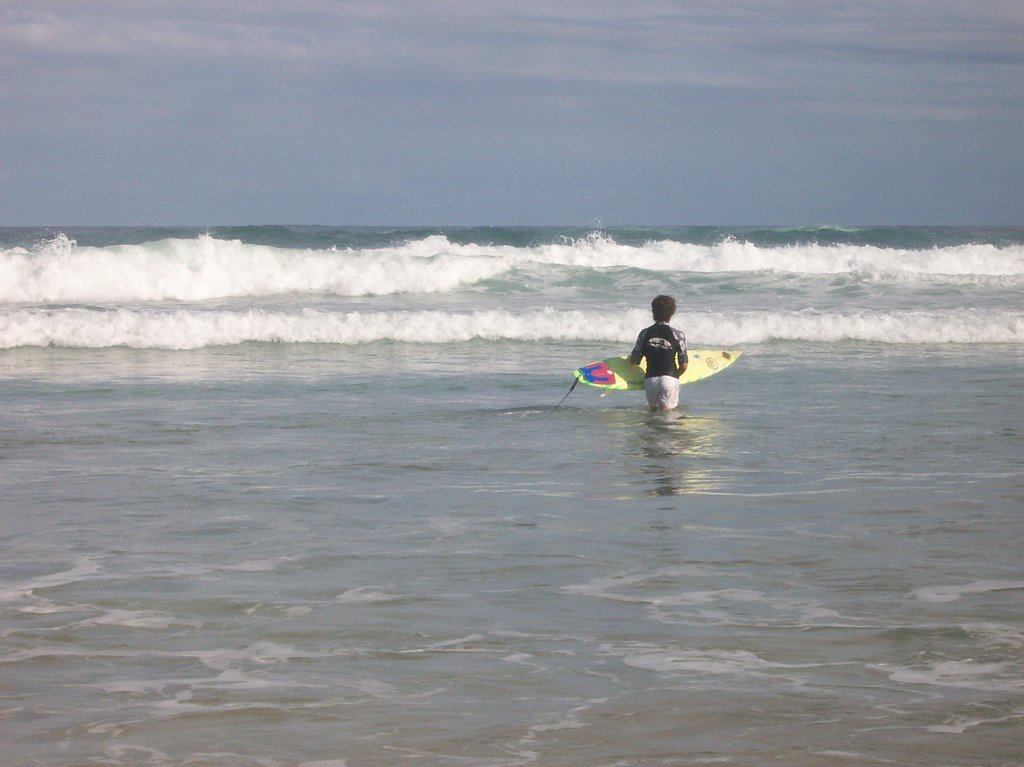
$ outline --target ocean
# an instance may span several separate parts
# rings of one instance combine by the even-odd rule
[[[1024,766],[1024,233],[1022,228],[366,228],[255,226],[250,227],[0,229],[0,759],[13,767],[148,766],[237,767],[738,765]],[[642,393],[576,388],[561,406],[576,366],[629,351],[659,292],[677,297],[676,325],[692,347],[742,351],[729,370],[684,388],[674,413],[647,413]]]

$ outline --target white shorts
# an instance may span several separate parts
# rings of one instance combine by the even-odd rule
[[[644,379],[645,389],[648,404],[652,410],[672,410],[678,406],[679,380],[676,376],[657,376]]]

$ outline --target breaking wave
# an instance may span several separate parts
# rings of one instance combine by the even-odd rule
[[[253,244],[201,235],[191,239],[174,238],[140,244],[81,246],[63,234],[29,248],[17,247],[0,250],[0,303],[123,303],[165,301],[195,301],[288,294],[328,294],[342,296],[380,296],[407,293],[447,293],[497,277],[526,265],[554,266],[598,270],[630,268],[665,274],[706,273],[773,273],[800,275],[854,275],[866,279],[933,282],[940,277],[959,283],[1013,287],[1024,285],[1024,247],[972,244],[917,250],[846,244],[794,244],[770,247],[730,238],[711,245],[654,240],[638,245],[620,243],[597,232],[586,237],[528,246],[457,244],[438,234],[385,247],[302,249]]]
[[[370,311],[330,312],[310,309],[294,312],[259,309],[231,310],[163,309],[26,308],[0,313],[0,348],[52,346],[86,348],[128,347],[132,348],[189,349],[256,342],[360,345],[385,342],[428,344],[462,343],[478,339],[531,342],[585,341],[631,344],[638,329],[648,321],[645,311],[625,311],[610,319],[606,312],[539,310],[518,313],[498,310],[461,312],[443,311]],[[952,314],[915,311],[826,313],[766,311],[680,315],[678,325],[686,330],[691,346],[732,346],[779,341],[830,343],[851,340],[892,344],[1024,343],[1024,313],[1007,311]]]

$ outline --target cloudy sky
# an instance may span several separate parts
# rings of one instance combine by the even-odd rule
[[[1024,224],[1024,3],[1017,0],[74,0],[0,0],[0,226],[311,223],[364,225],[641,224]]]

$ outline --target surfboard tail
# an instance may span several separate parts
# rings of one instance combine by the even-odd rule
[[[603,360],[588,364],[574,371],[574,377],[581,383],[590,386],[607,390],[625,390],[637,387],[637,381],[641,389],[643,385],[643,368],[632,364],[627,357],[617,357]]]

